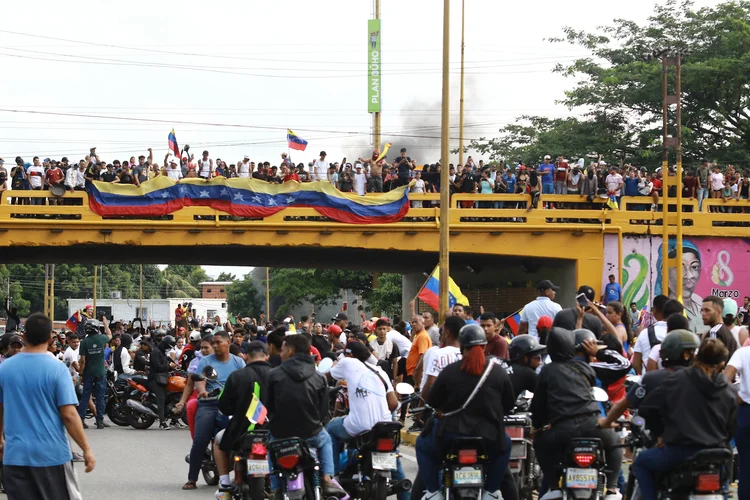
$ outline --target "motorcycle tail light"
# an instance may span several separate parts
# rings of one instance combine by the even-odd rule
[[[468,449],[466,450],[459,450],[458,454],[458,458],[459,464],[475,464],[477,461],[477,449]]]
[[[255,443],[252,445],[251,454],[254,455],[261,455],[265,456],[267,454],[267,450],[264,444],[260,443]]]
[[[721,488],[720,482],[720,478],[719,474],[701,474],[697,476],[696,485],[696,490],[699,492],[710,492],[717,491]]]
[[[585,468],[590,466],[594,462],[595,458],[595,454],[578,453],[573,456],[575,462],[579,467],[583,467]]]
[[[287,456],[278,457],[277,461],[279,466],[281,466],[283,469],[290,470],[294,469],[297,465],[300,457],[297,455],[285,455]]]
[[[520,439],[524,438],[524,428],[517,426],[506,426],[505,429],[507,435],[512,439]]]
[[[387,452],[393,450],[393,438],[378,438],[376,444],[376,450],[382,452]]]

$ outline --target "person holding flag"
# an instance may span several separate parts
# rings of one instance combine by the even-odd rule
[[[181,153],[176,139],[174,127],[168,135],[168,146],[170,151],[174,156],[176,158],[181,158]]]
[[[433,272],[424,284],[416,296],[438,312],[440,307],[439,300],[440,279],[439,275],[439,266],[436,266]],[[469,300],[464,294],[452,278],[449,278],[449,308],[453,308],[455,304],[469,304]]]
[[[268,375],[272,368],[268,361],[269,357],[267,344],[256,340],[248,344],[246,351],[248,364],[245,368],[232,372],[227,379],[224,389],[219,399],[219,409],[224,415],[233,416],[225,430],[219,432],[215,440],[214,449],[214,455],[220,477],[219,482],[219,491],[216,498],[231,500],[231,496],[227,490],[231,485],[229,473],[231,469],[230,454],[233,446],[244,433],[265,423],[265,405],[267,394]]]

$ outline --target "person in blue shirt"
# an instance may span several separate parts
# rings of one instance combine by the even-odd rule
[[[624,196],[638,196],[638,185],[640,181],[639,172],[635,168],[631,168],[628,173],[628,176],[624,180],[624,188],[623,192]]]
[[[554,194],[554,175],[555,169],[554,165],[550,163],[551,158],[548,154],[544,158],[544,163],[539,166],[538,171],[541,175],[542,181],[542,194]]]
[[[198,395],[198,408],[195,415],[194,436],[189,461],[189,471],[188,480],[182,488],[184,490],[193,490],[197,488],[196,484],[206,448],[217,431],[218,401],[200,401],[204,398],[208,397],[210,392],[222,388],[230,374],[236,370],[243,369],[246,365],[243,359],[229,352],[231,339],[226,331],[222,330],[214,332],[212,344],[215,353],[202,358],[197,367],[196,372],[201,374],[206,366],[212,366],[219,376],[214,380],[196,381],[194,385]]]
[[[72,465],[72,455],[66,431],[82,449],[87,473],[94,469],[96,461],[85,434],[76,407],[78,400],[68,368],[47,352],[52,333],[52,321],[42,313],[34,313],[25,322],[26,345],[22,351],[0,364],[0,436],[4,436],[3,463],[5,489],[9,498],[50,498],[50,493],[60,491],[60,486],[68,484],[64,497],[55,494],[53,498],[81,497]]]
[[[606,305],[609,301],[616,301],[621,302],[622,292],[621,286],[615,282],[615,275],[609,275],[609,283],[605,287],[604,293],[602,298],[602,302]]]

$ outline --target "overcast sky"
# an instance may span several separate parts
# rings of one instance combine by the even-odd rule
[[[94,145],[104,160],[123,159],[152,147],[160,164],[167,151],[167,135],[174,126],[178,142],[233,164],[247,154],[254,160],[275,162],[286,147],[286,127],[310,142],[306,152],[293,152],[292,160],[309,162],[324,148],[332,161],[371,152],[371,118],[367,111],[367,19],[373,15],[373,2],[360,0],[282,1],[140,1],[118,2],[84,1],[30,1],[6,5],[0,25],[0,156],[11,162],[16,155],[79,159]],[[555,103],[575,82],[550,72],[556,63],[567,63],[587,52],[571,45],[548,43],[545,38],[559,36],[564,25],[588,30],[621,17],[643,22],[654,8],[651,0],[632,0],[625,2],[533,0],[514,2],[466,0],[466,139],[488,136],[520,114],[566,116],[574,113]],[[442,2],[438,0],[382,0],[383,140],[408,147],[410,156],[422,164],[439,160],[441,76]],[[461,1],[452,1],[451,74],[452,137],[457,138]],[[7,110],[35,111],[48,114],[16,113]]]

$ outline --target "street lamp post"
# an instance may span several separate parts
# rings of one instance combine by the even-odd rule
[[[449,302],[449,239],[450,235],[449,220],[450,189],[449,182],[449,102],[450,92],[449,83],[450,0],[444,0],[443,37],[442,87],[441,130],[440,218],[439,284],[439,317],[443,318],[448,308]]]

